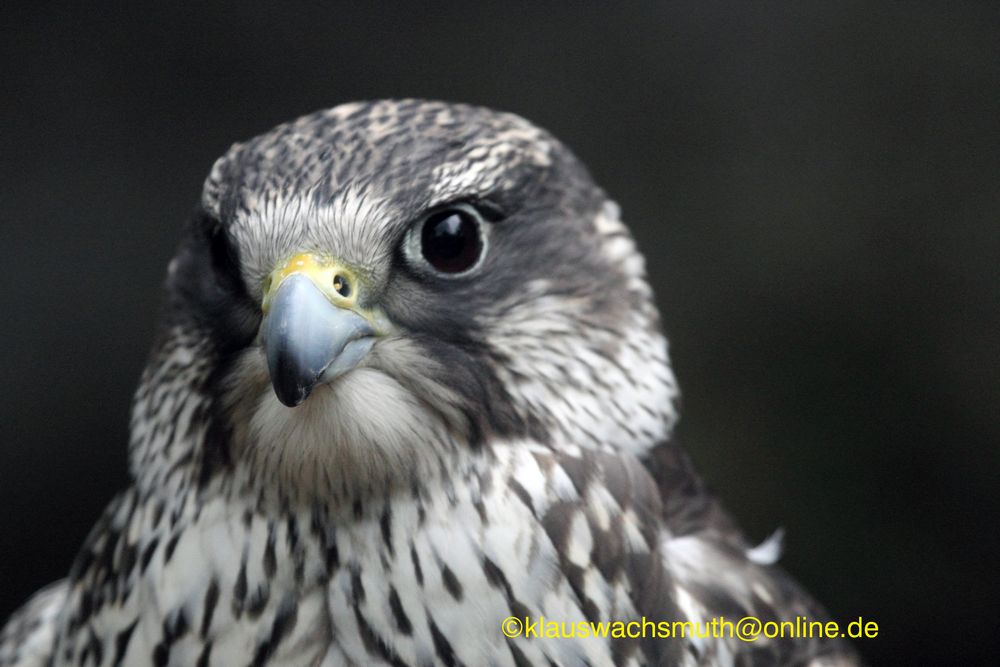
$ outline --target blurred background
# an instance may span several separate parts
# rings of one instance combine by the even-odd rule
[[[415,96],[471,102],[514,111],[549,129],[572,147],[621,206],[647,257],[685,399],[679,435],[710,482],[756,540],[782,525],[788,533],[784,564],[844,623],[859,616],[879,623],[881,633],[857,646],[874,664],[995,664],[1000,653],[997,521],[1000,516],[1000,185],[1000,11],[995,3],[690,2],[521,4],[219,3],[182,6],[82,3],[7,5],[0,35],[0,264],[5,278],[0,294],[0,618],[41,585],[65,575],[75,551],[109,498],[125,484],[129,401],[152,339],[164,270],[213,160],[231,145],[306,112],[354,99]]]

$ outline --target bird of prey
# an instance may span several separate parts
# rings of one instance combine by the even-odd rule
[[[773,549],[754,549],[707,490],[672,437],[678,392],[642,258],[616,207],[564,144],[518,116],[471,106],[413,99],[348,104],[302,117],[232,148],[215,163],[167,275],[162,326],[134,399],[129,448],[130,486],[111,503],[87,538],[66,579],[41,591],[13,616],[0,636],[0,665],[500,665],[854,665],[853,652],[838,639],[699,637],[505,636],[501,626],[507,617],[563,623],[758,617],[762,620],[825,619],[823,610],[773,563]]]

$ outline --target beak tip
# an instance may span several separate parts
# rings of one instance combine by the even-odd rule
[[[305,401],[308,396],[309,392],[303,388],[294,393],[290,393],[280,390],[276,387],[274,387],[275,395],[281,403],[290,408],[295,408]]]
[[[273,391],[278,400],[287,407],[293,408],[304,402],[309,396],[316,383],[316,379],[311,379],[307,369],[293,363],[282,355],[269,356],[269,372]]]

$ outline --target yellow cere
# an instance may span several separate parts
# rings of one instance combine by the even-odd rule
[[[301,253],[292,257],[266,277],[263,284],[264,297],[261,308],[266,315],[272,297],[284,281],[292,275],[301,274],[307,277],[337,306],[351,308],[355,305],[359,284],[355,273],[339,262],[331,258],[319,256],[311,253]],[[344,286],[349,286],[345,296],[338,292],[345,292]]]

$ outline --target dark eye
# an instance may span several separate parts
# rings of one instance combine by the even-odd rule
[[[221,284],[226,288],[236,292],[243,291],[243,283],[240,273],[238,253],[233,246],[227,233],[221,224],[213,223],[206,229],[209,245],[209,253],[212,267]]]
[[[483,228],[482,217],[470,206],[460,205],[435,212],[425,219],[419,227],[419,254],[435,270],[444,274],[458,274],[469,270],[478,263],[484,251]]]

